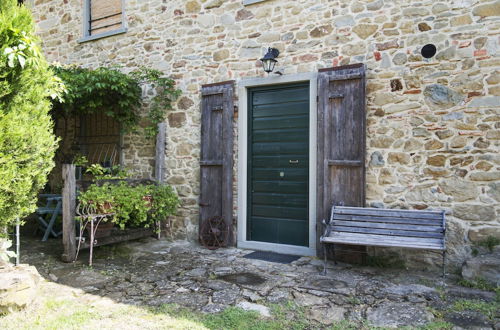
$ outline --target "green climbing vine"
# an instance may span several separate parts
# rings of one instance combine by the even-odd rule
[[[151,138],[157,134],[157,125],[165,120],[167,111],[172,109],[172,104],[180,94],[180,90],[177,89],[173,80],[163,76],[161,71],[142,67],[128,74],[121,71],[119,67],[100,67],[96,69],[92,69],[75,66],[53,66],[53,70],[67,88],[62,100],[54,100],[54,117],[98,113],[103,113],[113,118],[119,122],[124,132],[135,132],[139,128],[139,124],[144,117],[147,124],[143,125],[146,135]],[[148,84],[154,91],[154,96],[149,100],[142,97],[142,88]],[[142,109],[147,109],[145,116],[141,116]]]

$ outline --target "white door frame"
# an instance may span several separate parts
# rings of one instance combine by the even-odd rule
[[[265,78],[255,78],[242,80],[238,82],[239,111],[238,118],[238,191],[237,208],[238,220],[237,229],[238,233],[237,246],[241,248],[260,250],[299,255],[316,256],[316,170],[317,148],[317,73],[298,73],[300,74],[285,75],[281,76],[275,75],[271,75]],[[309,142],[309,247],[254,241],[249,241],[246,239],[247,235],[247,172],[248,128],[248,88],[284,84],[303,82],[309,82],[310,91]]]

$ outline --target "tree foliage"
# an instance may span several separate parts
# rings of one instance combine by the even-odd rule
[[[18,6],[16,0],[0,0],[0,7],[0,229],[13,224],[17,217],[21,218],[34,211],[38,192],[45,184],[49,173],[54,166],[53,157],[58,144],[53,132],[53,123],[49,115],[50,105],[49,97],[56,97],[62,86],[53,74],[40,51],[37,38],[34,33],[34,24],[30,11],[23,6]]]

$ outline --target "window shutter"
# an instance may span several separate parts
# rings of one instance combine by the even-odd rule
[[[318,220],[329,219],[329,213],[332,205],[356,206],[365,207],[365,149],[366,131],[365,90],[365,67],[362,63],[322,70],[318,74],[318,156],[317,171],[318,189],[317,193],[318,215]],[[320,237],[322,228],[318,228],[318,237]],[[351,246],[349,250],[357,249]]]
[[[202,86],[201,119],[201,136],[200,181],[201,185],[200,194],[200,230],[205,221],[215,216],[222,216],[229,229],[228,245],[233,244],[233,127],[234,106],[233,99],[233,81]]]
[[[90,31],[89,35],[94,35],[109,31],[115,30],[121,27],[122,23],[122,0],[90,0]]]

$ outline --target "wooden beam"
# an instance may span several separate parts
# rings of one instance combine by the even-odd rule
[[[164,122],[159,124],[158,125],[158,133],[156,139],[156,145],[155,168],[155,178],[158,183],[164,183],[165,159],[166,137],[166,123]]]
[[[75,258],[76,254],[75,220],[74,222],[76,203],[76,189],[75,168],[75,164],[62,164],[62,174],[64,185],[62,195],[62,204],[63,212],[62,210],[63,220],[63,243],[64,251],[62,255],[62,260],[65,262],[73,262]]]

